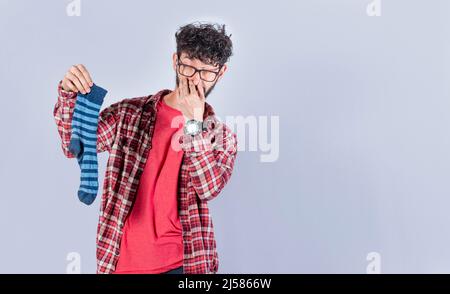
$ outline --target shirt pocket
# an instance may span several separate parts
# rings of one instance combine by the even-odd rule
[[[128,137],[124,135],[120,135],[119,139],[118,140],[118,148],[122,150],[126,155],[136,153],[138,150],[139,145],[138,140],[131,138]]]

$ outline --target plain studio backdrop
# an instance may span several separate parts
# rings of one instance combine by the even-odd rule
[[[241,116],[258,122],[258,130],[265,127],[274,151],[278,143],[279,153],[272,162],[262,162],[261,156],[267,153],[263,140],[250,149],[251,135],[239,135],[240,152],[230,181],[219,197],[210,202],[220,260],[219,273],[364,273],[372,271],[386,273],[450,273],[450,1],[381,0],[381,7],[370,6],[373,0],[187,1],[130,1],[80,0],[80,16],[68,16],[67,8],[74,0],[0,0],[0,128],[1,134],[0,197],[0,273],[67,273],[76,258],[82,273],[95,273],[95,238],[107,153],[99,154],[100,191],[93,205],[87,206],[78,201],[79,167],[76,160],[64,158],[52,112],[57,98],[57,84],[72,64],[85,63],[97,84],[109,90],[102,108],[122,99],[152,94],[164,88],[173,89],[175,81],[171,60],[175,47],[174,34],[180,26],[193,21],[208,21],[225,23],[234,43],[234,51],[227,74],[208,98],[222,121],[228,116]],[[272,117],[279,117],[279,127],[270,128]]]

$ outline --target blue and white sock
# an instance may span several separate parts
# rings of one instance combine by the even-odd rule
[[[69,147],[69,151],[76,156],[81,170],[80,186],[78,192],[78,197],[80,201],[88,205],[92,204],[97,195],[98,189],[98,166],[96,144],[97,146],[97,134],[98,120],[100,109],[107,91],[103,88],[99,87],[94,84],[89,93],[85,94],[78,93],[72,120],[71,129],[71,139]]]

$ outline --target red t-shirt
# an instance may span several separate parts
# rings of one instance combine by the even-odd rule
[[[168,271],[183,265],[183,248],[182,229],[178,213],[177,189],[179,172],[183,156],[183,152],[179,147],[178,150],[171,148],[172,137],[185,123],[176,123],[176,127],[171,127],[172,119],[177,116],[182,116],[181,112],[167,105],[162,97],[157,106],[157,114],[151,147],[140,181],[134,205],[123,227],[123,235],[121,240],[120,253],[115,273],[143,273],[154,274]]]

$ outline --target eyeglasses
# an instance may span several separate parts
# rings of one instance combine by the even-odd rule
[[[223,65],[221,66],[217,72],[215,71],[201,69],[201,70],[189,65],[184,64],[180,61],[180,57],[178,54],[178,62],[177,60],[178,70],[179,74],[180,74],[186,77],[191,77],[195,75],[198,71],[200,74],[200,78],[205,81],[208,82],[212,82],[215,80]]]

